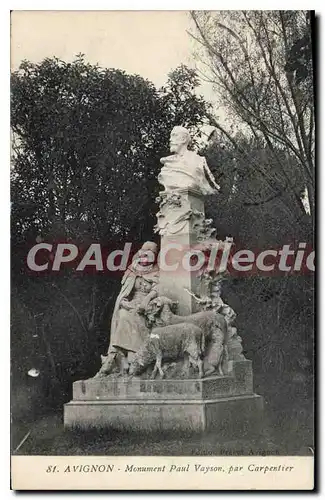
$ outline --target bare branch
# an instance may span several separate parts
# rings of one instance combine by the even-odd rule
[[[55,283],[52,283],[52,286],[57,289],[65,301],[72,309],[75,313],[84,332],[88,335],[88,331],[77,309],[76,308],[70,301],[66,296]]]

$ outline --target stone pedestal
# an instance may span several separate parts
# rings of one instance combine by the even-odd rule
[[[195,262],[190,262],[190,254],[199,246],[198,233],[205,218],[203,197],[199,192],[192,190],[178,190],[172,194],[160,193],[160,210],[157,215],[157,229],[161,236],[159,291],[160,295],[164,295],[178,302],[178,315],[188,315],[198,310],[197,302],[193,298],[186,290],[197,293],[199,285],[198,274],[194,269]]]
[[[145,380],[138,378],[100,378],[78,381],[73,384],[73,400],[64,406],[64,425],[68,428],[83,428],[102,427],[123,430],[154,431],[185,430],[190,431],[202,431],[211,429],[227,433],[245,431],[260,424],[264,399],[253,393],[253,382],[251,362],[246,360],[230,363],[228,376],[214,376],[203,379],[173,380]]]
[[[161,244],[163,249],[168,249],[166,256],[166,261],[167,265],[175,265],[169,263],[175,263],[178,267],[176,270],[160,269],[159,284],[159,295],[168,297],[178,302],[177,313],[181,315],[189,315],[199,310],[198,304],[189,291],[197,295],[200,283],[197,272],[184,268],[184,263],[189,261],[188,253],[195,248],[196,239],[191,233],[179,235],[162,237]]]
[[[253,392],[253,379],[251,362],[243,359],[240,338],[232,324],[235,314],[220,298],[220,285],[213,282],[217,277],[204,272],[205,256],[204,251],[218,246],[211,219],[205,219],[204,196],[214,194],[218,188],[205,159],[187,148],[190,138],[188,131],[182,127],[174,127],[170,141],[172,155],[161,159],[162,167],[158,180],[165,189],[158,197],[159,208],[155,230],[161,237],[158,296],[165,296],[177,302],[177,315],[185,316],[208,307],[225,309],[224,316],[225,320],[208,326],[203,324],[199,333],[209,338],[214,350],[214,368],[223,361],[223,342],[228,339],[229,364],[226,376],[212,376],[202,379],[174,379],[152,380],[110,374],[106,377],[74,382],[73,387],[73,400],[64,406],[64,425],[68,428],[78,427],[82,429],[104,427],[121,430],[142,431],[202,431],[213,429],[233,435],[238,432],[257,427],[261,421],[263,399]],[[156,339],[156,347],[151,346],[157,356],[175,361],[181,361],[195,349],[194,359],[205,352],[196,337],[186,338],[186,327],[184,333],[178,333],[177,328],[172,329],[173,334],[185,336],[171,339],[170,345],[165,345],[158,333],[147,340]],[[174,352],[170,347],[173,342],[175,346]]]

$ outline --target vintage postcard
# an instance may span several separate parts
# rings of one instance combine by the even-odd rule
[[[298,10],[142,11],[12,11],[11,21],[11,488],[17,490],[314,490],[314,264],[315,174],[315,114],[314,110],[315,12]]]

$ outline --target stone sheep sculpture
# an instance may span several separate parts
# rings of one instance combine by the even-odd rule
[[[164,373],[161,366],[163,360],[173,360],[184,359],[184,372],[188,377],[190,364],[197,367],[199,378],[203,377],[203,369],[202,354],[204,347],[204,336],[202,330],[196,325],[182,322],[176,325],[172,325],[154,328],[149,336],[136,354],[130,366],[129,373],[130,376],[139,375],[145,371],[154,361],[155,363],[154,368],[150,378],[155,379],[158,370],[161,377],[163,377]]]
[[[227,351],[228,329],[227,321],[223,315],[213,310],[199,312],[186,316],[181,316],[173,313],[172,311],[175,307],[175,302],[167,297],[159,296],[150,302],[145,313],[150,324],[159,326],[168,325],[176,325],[182,323],[186,323],[189,327],[189,324],[197,326],[202,331],[204,340],[204,346],[203,350],[204,356],[204,361],[207,368],[205,375],[209,375],[217,370],[220,375],[224,375],[224,371],[228,361]]]

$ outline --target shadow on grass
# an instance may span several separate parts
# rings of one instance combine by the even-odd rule
[[[37,422],[25,432],[31,431],[29,437],[15,454],[28,455],[118,455],[177,456],[232,456],[255,455],[288,455],[288,450],[284,442],[279,441],[267,427],[259,434],[249,433],[229,439],[220,437],[216,432],[199,433],[161,432],[120,432],[107,429],[94,429],[85,431],[71,430],[64,430],[62,420],[57,416],[49,416]],[[306,454],[306,451],[299,450],[299,444],[296,450],[290,450],[292,454]],[[16,443],[19,434],[23,437],[22,428],[16,435]]]
[[[260,434],[249,429],[235,437],[232,433],[225,437],[215,432],[196,433],[176,432],[124,432],[105,429],[96,429],[85,431],[64,429],[62,418],[62,408],[51,414],[29,420],[18,418],[12,422],[12,446],[13,454],[28,455],[94,455],[197,456],[287,455],[313,455],[314,413],[312,383],[295,385],[289,380],[281,379],[279,374],[279,380],[274,380],[274,385],[260,377],[256,377],[256,392],[264,396],[265,417]],[[27,439],[22,443],[27,434]]]

